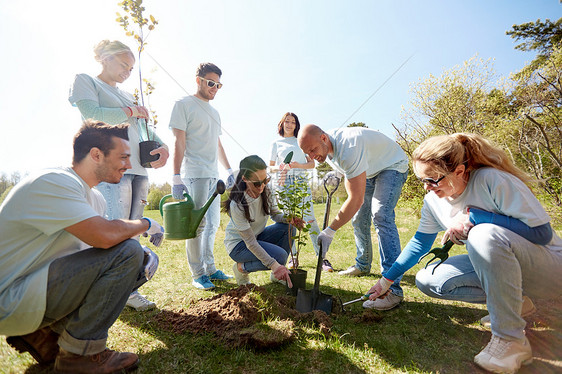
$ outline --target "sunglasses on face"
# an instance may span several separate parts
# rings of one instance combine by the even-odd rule
[[[203,78],[204,77],[198,77],[202,80],[206,81],[209,88],[217,87],[217,89],[219,89],[224,85],[221,83],[215,82],[215,81]]]
[[[257,188],[261,187],[262,184],[266,185],[270,182],[271,178],[269,175],[262,181],[249,181],[247,182],[251,183]]]
[[[428,185],[432,187],[439,187],[439,183],[449,174],[447,174],[441,177],[436,180],[429,178],[420,179],[420,181],[424,184]]]

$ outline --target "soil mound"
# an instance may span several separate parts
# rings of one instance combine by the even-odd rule
[[[252,284],[248,284],[207,299],[201,299],[189,308],[176,311],[164,310],[157,314],[153,318],[156,324],[162,328],[180,334],[188,332],[193,333],[211,333],[231,347],[238,347],[244,345],[259,349],[269,349],[281,346],[289,342],[294,338],[296,326],[294,322],[301,322],[317,326],[325,336],[329,336],[333,323],[329,316],[323,311],[315,311],[308,313],[300,313],[295,310],[295,299],[288,296],[278,296],[269,294],[265,288]]]

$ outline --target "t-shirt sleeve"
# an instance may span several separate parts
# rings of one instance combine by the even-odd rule
[[[75,76],[75,79],[70,89],[69,97],[69,101],[72,105],[76,105],[77,102],[83,100],[91,100],[97,103],[99,100],[97,91],[94,83],[93,78],[86,74],[79,74]]]
[[[432,234],[440,232],[444,229],[436,218],[433,211],[430,207],[430,205],[427,200],[427,196],[425,197],[421,212],[421,216],[419,225],[417,231],[421,233],[428,234]]]
[[[539,226],[544,224],[550,222],[550,218],[540,203],[529,188],[520,180],[507,173],[499,172],[494,169],[482,170],[478,175],[478,179],[475,188],[484,190],[481,193],[489,193],[496,206],[494,212],[518,219],[524,223],[531,227]],[[489,207],[476,207],[489,211]]]
[[[274,161],[276,165],[277,163],[277,142],[273,142],[271,146],[270,159],[270,161]]]
[[[89,218],[99,215],[88,203],[84,194],[84,189],[80,182],[67,175],[54,173],[48,174],[34,182],[33,188],[30,188],[26,196],[26,200],[35,202],[30,205],[24,218],[25,222],[46,234],[51,235],[56,232]]]
[[[177,101],[174,105],[171,115],[169,126],[170,129],[178,129],[183,131],[187,131],[188,119],[187,111],[183,102]]]

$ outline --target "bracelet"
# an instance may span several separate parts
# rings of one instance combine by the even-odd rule
[[[133,111],[131,107],[126,107],[129,111],[130,112],[129,117],[132,117],[133,115]]]
[[[145,220],[147,221],[149,226],[147,230],[146,231],[150,230],[151,226],[151,222],[148,218],[144,217],[142,217],[141,220]]]

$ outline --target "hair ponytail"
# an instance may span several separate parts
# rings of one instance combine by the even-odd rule
[[[529,186],[531,181],[528,175],[513,164],[511,160],[503,150],[496,146],[480,135],[471,133],[455,133],[450,135],[444,135],[432,137],[422,142],[414,152],[412,159],[415,169],[415,162],[429,163],[434,165],[438,171],[444,174],[454,171],[459,165],[464,164],[468,172],[484,167],[492,167],[509,173],[515,176]]]

